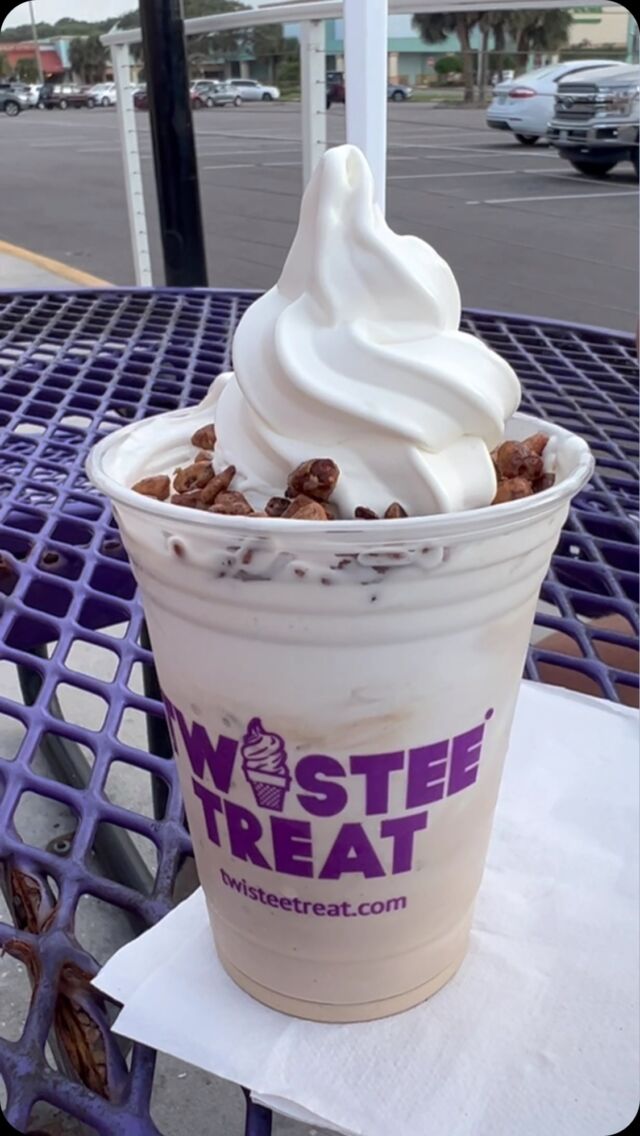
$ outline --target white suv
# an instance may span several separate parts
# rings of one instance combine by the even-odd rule
[[[227,84],[239,93],[243,101],[272,101],[280,98],[280,90],[274,86],[266,86],[257,81],[249,79],[231,79]]]

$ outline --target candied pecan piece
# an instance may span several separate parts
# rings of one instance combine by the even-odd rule
[[[493,456],[499,479],[526,478],[531,481],[537,479],[543,473],[543,462],[541,457],[527,448],[524,443],[512,441],[506,441],[496,450]]]
[[[214,424],[211,424],[200,428],[194,433],[191,439],[191,444],[199,450],[213,451],[216,443],[216,433]]]
[[[189,508],[200,509],[207,507],[203,505],[201,496],[202,490],[192,490],[187,492],[175,494],[171,497],[171,504]]]
[[[533,490],[530,482],[523,477],[518,477],[503,480],[499,482],[497,491],[492,504],[498,504],[503,503],[532,495]]]
[[[544,474],[533,483],[533,492],[536,494],[552,487],[555,483],[556,479],[555,474]]]
[[[373,510],[364,506],[357,506],[354,513],[355,518],[359,519],[374,520],[379,519],[378,514]]]
[[[279,517],[283,515],[289,507],[291,502],[288,498],[275,496],[267,502],[265,509],[266,515],[272,517]]]
[[[402,505],[398,502],[392,502],[388,507],[384,515],[385,519],[398,519],[405,518],[409,515]]]
[[[291,501],[283,517],[290,519],[307,520],[315,520],[324,521],[328,519],[327,514],[322,504],[305,495],[300,494]]]
[[[175,492],[180,493],[185,493],[194,489],[201,489],[211,481],[214,476],[213,468],[210,462],[197,462],[185,468],[178,469],[174,475],[173,487]]]
[[[202,500],[205,507],[211,506],[216,501],[217,495],[229,489],[237,469],[233,466],[229,466],[210,480],[202,491]]]
[[[208,510],[217,514],[228,515],[249,515],[253,514],[253,509],[250,503],[242,493],[235,491],[223,491],[216,496],[215,504]]]
[[[549,440],[549,436],[541,432],[539,432],[525,439],[522,444],[526,449],[540,457],[544,451]]]
[[[340,476],[340,470],[334,461],[330,459],[314,459],[303,463],[294,470],[289,476],[287,486],[287,496],[291,498],[301,495],[305,495],[315,500],[326,501],[331,497]]]
[[[145,496],[153,498],[162,501],[166,500],[169,496],[171,487],[169,476],[159,475],[157,476],[145,477],[132,486],[133,491]]]

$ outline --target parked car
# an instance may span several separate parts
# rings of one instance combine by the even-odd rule
[[[395,84],[389,83],[387,89],[387,98],[392,101],[399,102],[404,101],[411,98],[413,93],[413,88],[403,84]]]
[[[13,85],[9,84],[0,84],[0,112],[5,114],[10,117],[16,117],[24,110],[28,108],[28,103],[20,93],[15,91]]]
[[[77,85],[56,85],[46,89],[41,101],[46,109],[58,109],[65,110],[71,107],[85,107],[92,108],[97,104],[89,88]]]
[[[238,92],[227,84],[212,80],[199,80],[191,85],[191,101],[194,109],[199,109],[203,107],[210,107],[232,105],[241,105],[243,99]]]
[[[280,91],[277,87],[264,85],[257,81],[249,79],[230,79],[229,86],[240,95],[242,101],[272,101],[280,98]]]
[[[582,174],[599,177],[606,176],[620,161],[631,161],[638,177],[639,170],[640,97],[640,67],[636,66],[617,66],[596,71],[592,76],[576,75],[558,84],[553,117],[546,136],[552,146]]]
[[[569,76],[614,66],[625,67],[623,63],[616,63],[609,60],[565,61],[537,69],[496,85],[493,92],[493,100],[487,110],[486,121],[490,128],[512,131],[519,142],[524,145],[534,145],[541,137],[545,137],[554,108],[554,100],[558,83]]]
[[[133,92],[133,101],[135,109],[142,110],[148,110],[148,97],[146,85],[138,88]]]
[[[344,79],[342,73],[327,73],[327,82],[326,105],[328,110],[333,103],[344,104],[346,100],[346,91]]]
[[[117,92],[115,83],[111,82],[97,84],[90,88],[89,95],[94,99],[95,105],[106,107],[115,106],[117,102]]]
[[[20,94],[22,101],[26,101],[26,105],[30,108],[38,106],[39,97],[41,88],[41,84],[32,84],[17,82],[12,82],[7,84]]]
[[[24,110],[29,109],[33,104],[29,85],[23,83],[19,81],[8,81],[6,85],[13,93],[20,103],[21,109]]]

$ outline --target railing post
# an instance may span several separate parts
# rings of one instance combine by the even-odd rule
[[[326,111],[325,27],[324,21],[316,20],[302,22],[300,43],[301,75],[302,149],[303,157],[303,183],[307,185],[326,148],[327,138]]]
[[[131,77],[132,58],[129,46],[112,44],[111,50],[114,78],[117,94],[117,111],[123,159],[127,205],[136,282],[140,286],[149,286],[153,284],[145,203]]]

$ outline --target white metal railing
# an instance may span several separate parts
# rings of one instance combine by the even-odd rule
[[[326,108],[324,20],[343,17],[343,0],[309,0],[305,3],[288,3],[188,19],[183,23],[186,36],[274,23],[300,23],[302,144],[304,185],[308,181],[326,146]],[[116,28],[102,37],[102,43],[110,48],[117,91],[117,108],[124,165],[128,213],[134,261],[136,284],[145,286],[153,284],[137,130],[133,100],[131,45],[142,42],[141,28],[122,30]],[[389,14],[439,12],[566,8],[574,6],[571,0],[388,0]],[[587,7],[597,6],[595,0],[587,0]]]

